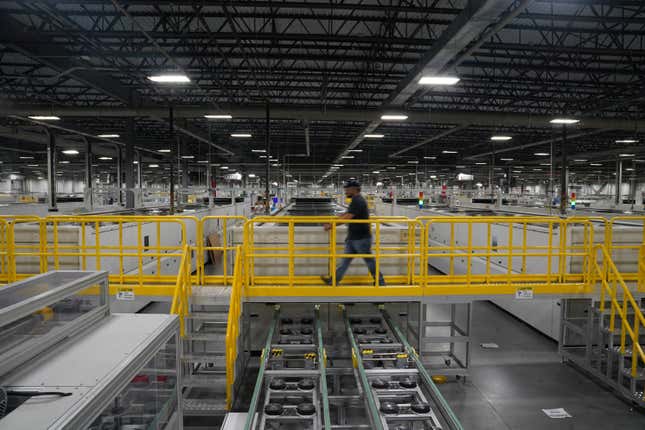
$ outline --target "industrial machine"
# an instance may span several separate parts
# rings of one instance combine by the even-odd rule
[[[0,430],[31,429],[81,429],[106,430],[182,429],[179,360],[181,348],[178,317],[172,315],[110,314],[107,295],[108,272],[68,271],[53,271],[2,287],[0,294]]]

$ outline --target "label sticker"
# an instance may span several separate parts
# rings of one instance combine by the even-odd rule
[[[556,419],[571,418],[572,416],[563,408],[558,408],[554,409],[542,409],[543,412],[550,418]]]
[[[117,292],[116,297],[117,300],[127,301],[131,301],[135,300],[135,294],[133,290],[131,289],[121,289]]]
[[[525,287],[521,288],[517,288],[515,298],[519,300],[523,300],[532,299],[534,298],[533,289],[532,287]]]

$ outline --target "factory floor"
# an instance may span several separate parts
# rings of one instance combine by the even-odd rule
[[[561,363],[557,350],[557,344],[489,302],[482,301],[473,303],[472,348],[470,376],[465,382],[452,381],[439,386],[441,391],[467,430],[498,430],[502,429],[525,430],[563,429],[570,430],[645,429],[645,412],[633,409],[619,398],[571,365]],[[541,409],[564,408],[573,418],[556,419],[547,417]],[[485,349],[480,347],[480,343],[495,343],[500,346],[496,349]]]

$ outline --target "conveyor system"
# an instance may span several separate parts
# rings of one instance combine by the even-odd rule
[[[326,322],[321,318],[319,305],[300,307],[300,312],[294,312],[294,307],[284,311],[278,304],[273,311],[272,322],[268,330],[253,394],[242,427],[240,414],[232,414],[225,420],[223,430],[242,429],[246,430],[283,429],[315,430],[322,429],[421,430],[462,429],[461,425],[440,393],[404,334],[383,306],[367,305],[360,307],[338,305],[339,316]]]
[[[291,216],[331,216],[343,210],[336,204],[335,204],[331,198],[294,198],[292,204],[287,207],[286,215]]]

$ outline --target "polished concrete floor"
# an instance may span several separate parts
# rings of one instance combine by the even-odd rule
[[[440,389],[467,430],[509,429],[516,430],[538,430],[551,429],[582,430],[645,429],[645,412],[633,409],[619,398],[571,365],[561,363],[557,350],[557,344],[490,303],[482,301],[474,303],[473,310],[471,376],[465,381],[453,381],[440,385]],[[573,418],[549,419],[541,409],[564,408]],[[487,342],[498,343],[499,349],[482,349],[479,344]]]

